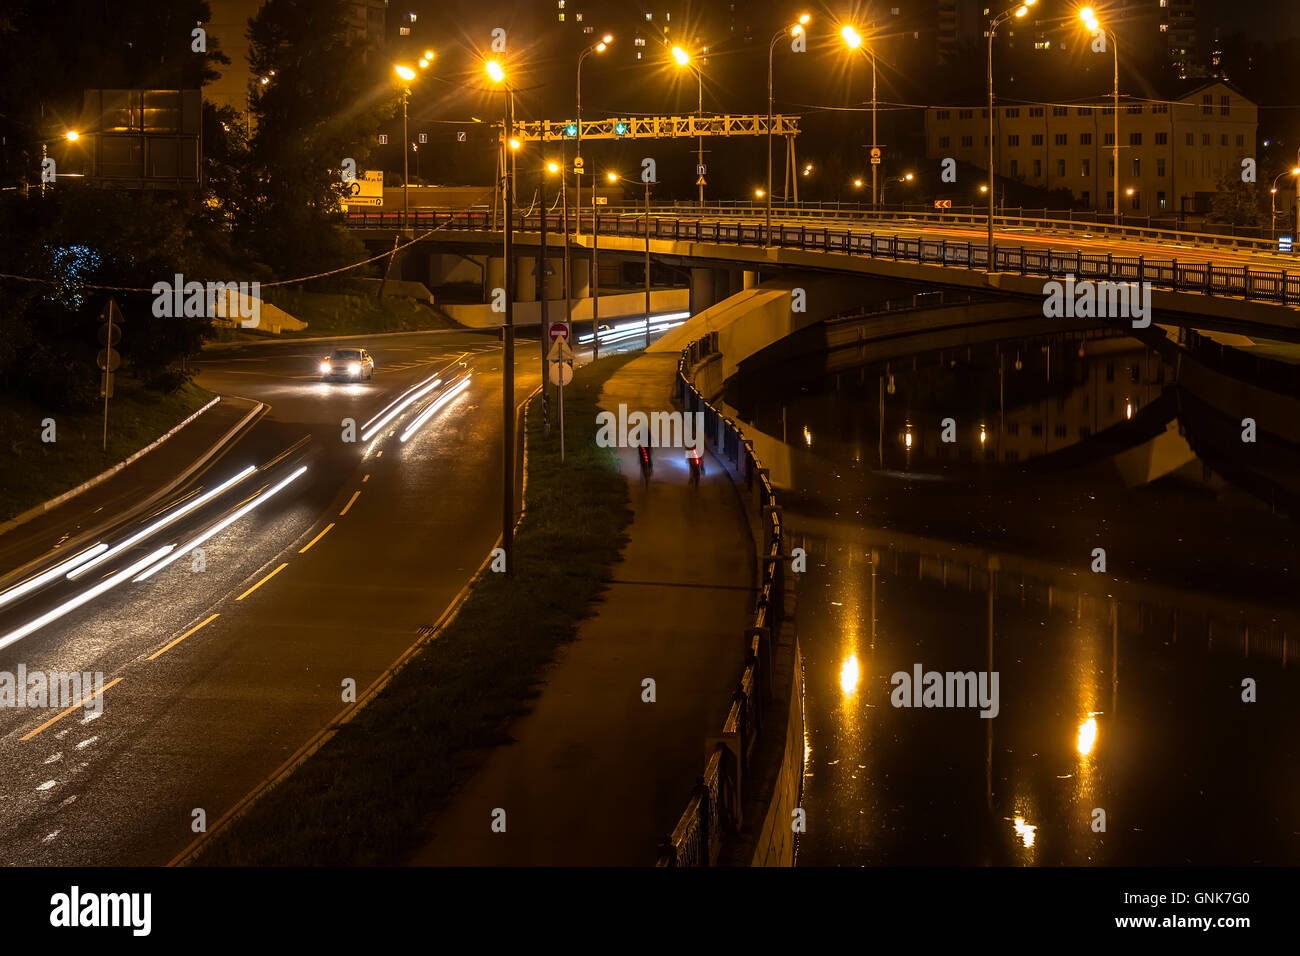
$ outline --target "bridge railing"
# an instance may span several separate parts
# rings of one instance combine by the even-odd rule
[[[736,245],[763,246],[852,255],[903,262],[982,270],[988,268],[988,248],[980,243],[940,240],[825,225],[776,223],[768,237],[762,219],[746,220],[623,213],[617,211],[585,220],[601,235],[644,238],[648,229],[651,238]],[[1150,283],[1151,288],[1293,305],[1300,304],[1300,263],[1296,270],[1217,265],[1213,263],[1063,251],[994,244],[992,271],[1057,280],[1073,276],[1076,280]],[[495,221],[491,209],[421,211],[410,215],[407,222],[416,230],[491,230]],[[402,213],[357,213],[347,219],[354,228],[400,228]],[[522,232],[540,231],[542,214],[516,215],[514,228]],[[547,229],[560,233],[561,216],[548,214]]]
[[[772,665],[773,641],[778,637],[784,614],[783,524],[770,479],[738,426],[704,398],[691,381],[691,371],[699,361],[718,350],[716,331],[687,345],[679,359],[675,388],[685,414],[704,412],[706,443],[718,458],[729,461],[751,495],[762,526],[762,572],[751,624],[743,633],[744,667],[719,734],[707,739],[711,747],[704,769],[677,824],[661,845],[658,867],[711,866],[718,862],[724,834],[737,831],[742,824],[742,793],[767,710],[774,697]]]
[[[1032,229],[1039,232],[1085,234],[1109,237],[1238,248],[1259,251],[1276,251],[1276,241],[1268,230],[1207,222],[1199,229],[1177,218],[1125,217],[1117,223],[1097,213],[1061,210],[1017,208],[999,210],[994,217],[995,228]],[[927,225],[955,225],[986,228],[987,212],[980,207],[963,207],[939,211],[923,206],[882,206],[875,210],[857,203],[803,203],[773,206],[772,219],[823,219],[858,223],[873,220],[912,222]],[[766,212],[763,206],[741,201],[710,204],[652,204],[651,210],[665,215],[692,216],[707,215],[765,219]],[[605,206],[608,211],[629,214],[644,213],[643,205]],[[590,210],[582,210],[583,222],[591,220]]]

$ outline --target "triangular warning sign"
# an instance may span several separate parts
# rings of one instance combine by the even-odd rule
[[[702,174],[697,180],[696,186],[703,186],[707,184],[705,178]]]

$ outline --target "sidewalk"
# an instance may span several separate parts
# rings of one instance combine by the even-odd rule
[[[48,511],[0,533],[0,587],[17,570],[39,560],[56,548],[72,550],[90,531],[96,531],[148,503],[156,494],[190,470],[198,460],[209,454],[258,404],[246,399],[223,396],[221,400],[164,442],[102,482]]]
[[[654,865],[658,846],[677,821],[703,768],[706,737],[720,728],[742,669],[744,628],[754,600],[755,558],[750,530],[737,495],[721,464],[709,456],[699,490],[691,489],[682,449],[656,449],[653,481],[648,491],[642,488],[634,449],[618,449],[634,515],[627,544],[603,601],[551,667],[532,711],[508,728],[514,742],[492,750],[483,765],[433,822],[432,839],[412,860],[416,865]],[[647,354],[630,362],[608,381],[599,403],[604,409],[668,410],[678,354]],[[506,811],[506,833],[492,833],[492,813],[497,807]],[[642,703],[642,680],[656,680],[657,702]]]

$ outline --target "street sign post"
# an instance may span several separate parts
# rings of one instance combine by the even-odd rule
[[[121,335],[122,316],[114,299],[110,297],[99,317],[101,324],[98,334],[99,341],[104,347],[97,353],[97,365],[102,370],[101,385],[101,393],[104,399],[102,450],[106,451],[107,433],[108,401],[112,396],[114,380],[113,374],[120,366],[120,354],[112,347],[120,341]]]
[[[558,408],[560,428],[560,440],[561,462],[565,456],[563,387],[572,381],[574,372],[573,368],[574,354],[568,342],[568,328],[566,323],[555,323],[550,327],[553,333],[558,325],[563,328],[564,335],[552,335],[553,344],[547,355],[548,375],[552,384],[558,386]]]

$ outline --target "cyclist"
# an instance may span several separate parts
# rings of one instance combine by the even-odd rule
[[[693,487],[698,487],[701,475],[703,474],[704,468],[701,454],[696,446],[690,446],[686,451],[686,455],[690,471],[690,480]]]
[[[638,458],[644,487],[648,489],[653,469],[649,446],[642,445],[638,447]]]

